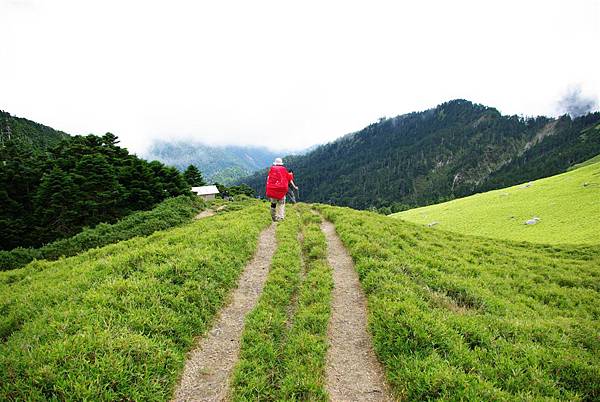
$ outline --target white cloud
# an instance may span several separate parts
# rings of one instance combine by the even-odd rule
[[[378,118],[427,108],[458,96],[499,108],[502,112],[530,115],[555,113],[555,104],[570,85],[579,84],[588,96],[597,97],[600,92],[600,54],[595,50],[600,33],[600,7],[598,1],[425,1],[419,2],[365,1],[122,1],[10,0],[0,2],[0,108],[72,133],[115,132],[133,151],[141,151],[151,138],[194,138],[211,143],[236,143],[295,148],[329,140],[367,125]]]

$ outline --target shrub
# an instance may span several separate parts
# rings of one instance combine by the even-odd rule
[[[75,236],[50,243],[38,249],[31,249],[19,248],[9,251],[0,251],[0,270],[8,270],[23,266],[35,259],[55,260],[59,258],[72,256],[89,249],[103,246],[132,238],[136,236],[147,236],[156,231],[170,228],[189,222],[205,204],[198,197],[180,196],[165,200],[152,210],[136,212],[113,224],[100,223],[93,228],[87,228]]]

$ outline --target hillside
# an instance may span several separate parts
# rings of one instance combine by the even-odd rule
[[[268,225],[269,217],[255,206],[242,211],[202,220],[190,225],[125,241],[54,262],[36,261],[23,268],[0,273],[0,383],[0,400],[168,400],[188,349],[193,345],[195,336],[205,333],[212,318],[224,302],[228,290],[234,287],[245,262],[252,257],[260,228]]]
[[[22,268],[0,274],[0,400],[100,399],[105,400],[191,400],[228,395],[234,400],[367,400],[374,392],[383,399],[417,400],[597,400],[600,396],[599,286],[600,252],[599,246],[529,244],[481,238],[431,229],[373,213],[322,205],[292,205],[284,222],[271,225],[266,203],[248,200],[227,212],[146,237],[139,237],[52,262],[38,260]]]
[[[437,228],[468,234],[504,239],[521,240],[546,243],[600,243],[600,163],[596,162],[562,174],[503,189],[478,194],[444,203],[414,209],[394,214],[394,217],[419,224],[433,225]],[[536,217],[540,220],[536,223],[528,226],[525,222]]]
[[[415,401],[434,400],[506,401],[569,400],[591,401],[600,398],[600,374],[599,304],[600,246],[554,246],[511,242],[467,236],[426,228],[375,214],[334,207],[322,207],[325,217],[332,221],[354,260],[361,284],[368,298],[369,324],[376,350],[398,399]]]
[[[44,149],[59,142],[61,140],[69,137],[69,135],[61,131],[54,130],[53,128],[22,118],[12,116],[8,113],[0,110],[0,146],[10,141],[18,141],[26,143],[35,149]]]
[[[396,212],[411,206],[426,205],[468,195],[488,189],[502,187],[563,172],[570,166],[600,153],[600,112],[572,119],[568,116],[555,119],[545,117],[529,118],[501,115],[496,109],[462,100],[453,100],[426,111],[411,113],[386,119],[320,147],[305,155],[288,157],[285,161],[288,166],[295,169],[302,200],[310,202],[321,202],[358,208],[389,207]],[[264,193],[265,171],[261,171],[241,181],[253,187],[259,194]]]
[[[168,165],[177,167],[181,171],[185,170],[189,165],[195,165],[202,173],[209,183],[216,182],[227,185],[234,183],[235,181],[271,164],[275,157],[282,156],[265,148],[255,147],[231,146],[211,146],[196,142],[174,141],[176,142],[156,141],[143,156],[149,160],[158,160]]]

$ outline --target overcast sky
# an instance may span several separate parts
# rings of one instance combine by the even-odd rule
[[[326,1],[264,1],[256,0],[226,1],[0,0],[0,109],[75,134],[114,132],[131,151],[140,153],[153,139],[191,138],[213,144],[252,144],[278,148],[299,148],[328,141],[361,128],[382,117],[426,109],[453,98],[464,98],[498,108],[502,113],[526,115],[557,115],[557,102],[571,88],[581,88],[582,96],[596,100],[600,93],[600,1],[586,0],[554,1]]]

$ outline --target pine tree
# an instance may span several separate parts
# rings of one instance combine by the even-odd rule
[[[207,185],[200,171],[197,167],[193,165],[189,165],[183,174],[185,179],[189,185],[193,187],[196,186],[202,186]]]
[[[79,228],[79,219],[78,212],[76,207],[78,195],[77,188],[70,175],[66,173],[56,166],[48,173],[44,174],[34,197],[36,227],[36,233],[38,242],[43,243],[59,238],[71,235]]]
[[[7,141],[4,146],[0,146],[0,228],[2,228],[2,236],[0,236],[0,249],[10,249],[24,244],[28,244],[36,238],[31,226],[36,222],[32,215],[34,207],[33,199],[41,177],[45,161],[44,156],[33,150],[31,146],[20,140]]]
[[[161,188],[161,196],[160,200],[167,198],[190,193],[189,185],[182,174],[175,168],[170,166],[166,166],[157,161],[153,161],[148,164],[159,181]]]
[[[125,191],[120,210],[129,212],[140,209],[148,209],[160,201],[164,197],[161,193],[161,186],[159,181],[146,161],[135,157],[129,156],[129,160],[120,168],[119,175],[119,183],[124,187]]]
[[[80,214],[81,222],[81,226],[92,226],[102,222],[110,222],[122,215],[118,209],[121,200],[125,194],[124,188],[118,182],[115,170],[103,155],[96,153],[97,154],[86,155],[78,162],[73,172],[74,181],[78,187],[77,192],[77,208]]]

